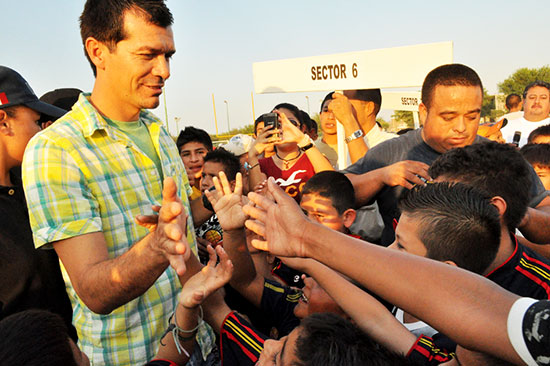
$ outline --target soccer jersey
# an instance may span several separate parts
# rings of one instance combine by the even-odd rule
[[[513,239],[516,241],[516,246],[512,255],[501,265],[485,276],[487,278],[509,291],[518,295],[538,299],[550,299],[550,261],[531,250],[531,249],[519,244],[514,235]]]
[[[299,325],[299,320],[294,314],[294,310],[301,296],[301,292],[290,287],[281,285],[275,281],[265,279],[264,288],[260,307],[266,318],[271,319],[275,332],[272,331],[271,338],[279,338],[288,335],[293,329]]]
[[[254,365],[258,360],[263,349],[264,341],[268,338],[255,330],[253,326],[249,324],[246,320],[237,313],[233,311],[227,316],[222,325],[220,333],[220,340],[221,360],[223,366],[241,366]]]

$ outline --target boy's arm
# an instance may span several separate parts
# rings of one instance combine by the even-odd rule
[[[385,299],[413,315],[427,322],[466,348],[486,352],[517,364],[522,364],[521,359],[515,351],[508,337],[507,324],[508,315],[513,304],[519,298],[486,279],[467,271],[452,267],[429,259],[389,250],[339,233],[307,220],[293,199],[288,196],[269,178],[268,189],[275,201],[252,192],[248,196],[256,206],[246,205],[244,211],[252,217],[246,224],[248,228],[265,237],[267,241],[256,240],[252,244],[259,249],[269,250],[273,255],[311,257],[356,280]],[[431,291],[424,291],[428,285]]]
[[[228,282],[233,271],[233,266],[223,248],[219,246],[214,250],[211,246],[207,247],[210,259],[207,265],[200,270],[200,265],[194,256],[188,267],[195,274],[186,277],[180,276],[183,286],[175,313],[170,322],[179,328],[169,327],[159,347],[156,357],[158,359],[166,359],[181,365],[185,364],[188,360],[195,344],[195,335],[202,315],[206,318],[206,310],[200,309],[201,304],[212,294]],[[220,262],[216,265],[219,256]],[[227,307],[221,298],[221,302]]]
[[[247,247],[244,227],[244,223],[246,218],[242,210],[243,205],[242,188],[242,177],[240,173],[237,174],[234,192],[231,187],[224,172],[220,172],[219,177],[214,177],[214,183],[217,190],[207,192],[207,196],[212,204],[224,233],[224,248],[235,266],[235,270],[229,284],[238,291],[253,304],[258,307],[260,307],[263,290],[264,279],[256,271],[251,257]]]
[[[336,272],[328,267],[312,259],[296,258],[282,258],[283,262],[294,268],[307,273],[313,277],[319,284],[354,321],[360,328],[385,347],[395,352],[406,355],[418,338],[410,332],[376,299],[356,286]]]

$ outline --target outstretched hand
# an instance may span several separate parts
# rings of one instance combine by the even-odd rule
[[[304,239],[309,227],[315,224],[308,220],[294,199],[289,196],[277,185],[272,177],[269,177],[267,185],[268,191],[271,195],[264,196],[250,191],[248,196],[251,202],[243,207],[244,213],[250,216],[250,219],[246,220],[245,224],[247,228],[266,239],[267,240],[253,239],[251,244],[257,249],[268,251],[273,255],[291,257],[299,256],[304,258],[307,254],[304,245]],[[314,233],[310,231],[310,236]]]
[[[211,203],[218,218],[220,225],[224,231],[233,230],[243,228],[246,217],[243,211],[242,181],[242,177],[241,173],[237,173],[235,187],[234,191],[232,190],[228,180],[224,172],[220,170],[219,177],[214,177],[213,179],[215,187],[215,191],[205,191],[206,196]]]
[[[209,260],[208,264],[200,271],[187,280],[183,286],[179,299],[180,304],[187,308],[193,308],[199,305],[212,293],[226,284],[231,278],[233,271],[233,265],[227,254],[224,250],[222,246],[217,246],[215,250],[210,246],[208,246]],[[219,255],[220,262],[216,264]]]
[[[426,181],[432,181],[428,173],[429,166],[422,162],[417,161],[405,160],[393,164],[383,168],[383,177],[382,179],[384,183],[389,186],[402,186],[408,189],[412,189],[415,184],[424,185]]]

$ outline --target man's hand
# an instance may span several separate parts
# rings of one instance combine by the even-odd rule
[[[147,229],[151,232],[155,231],[158,225],[158,214],[153,214],[149,215],[137,215],[135,218],[136,223],[141,226]],[[152,205],[151,207],[153,211],[157,213],[161,210],[161,206],[156,205]]]
[[[224,172],[220,170],[219,177],[214,177],[213,180],[215,187],[215,191],[204,191],[207,197],[211,203],[218,218],[219,223],[224,231],[234,230],[243,228],[246,217],[242,210],[243,206],[242,185],[242,177],[241,173],[237,173],[236,178],[235,189],[233,192]]]
[[[260,195],[251,191],[248,196],[251,202],[243,207],[244,213],[252,217],[245,222],[246,227],[257,234],[265,238],[267,240],[253,239],[252,244],[255,248],[269,252],[274,255],[291,257],[300,256],[302,257],[307,256],[302,240],[306,234],[308,236],[307,230],[310,226],[315,224],[308,220],[294,199],[289,196],[277,185],[272,177],[269,177],[267,185],[268,191],[273,197]],[[315,234],[310,231],[309,235]]]
[[[353,114],[353,107],[348,98],[342,94],[338,93],[333,93],[332,101],[329,103],[328,110],[333,113],[338,122],[342,123],[344,126],[348,126],[352,130],[356,130],[361,127]]]
[[[426,183],[420,177],[424,178],[426,181],[430,181],[431,179],[428,173],[429,166],[424,163],[416,161],[405,160],[393,164],[383,168],[381,168],[383,183],[388,186],[402,186],[408,189],[412,189],[415,184],[423,185]]]
[[[154,236],[151,246],[153,250],[166,257],[170,264],[176,271],[178,275],[182,275],[185,271],[185,261],[188,259],[191,252],[186,234],[187,230],[187,215],[180,199],[177,195],[177,187],[174,181],[171,177],[167,177],[164,181],[162,206],[159,212],[157,227],[153,234]]]
[[[199,305],[212,293],[226,284],[231,278],[233,271],[233,264],[224,250],[221,246],[217,246],[215,250],[210,246],[208,246],[209,260],[208,264],[200,271],[187,280],[183,286],[179,299],[180,304],[187,308],[193,308]],[[216,265],[219,256],[220,262]]]

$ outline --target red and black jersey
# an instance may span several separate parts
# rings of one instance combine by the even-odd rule
[[[455,354],[439,348],[435,344],[432,338],[422,335],[421,335],[416,341],[407,354],[406,357],[410,360],[419,365],[435,366],[452,360],[455,356]]]
[[[260,308],[265,316],[270,319],[273,328],[270,333],[271,337],[276,339],[288,335],[294,328],[298,326],[300,321],[294,314],[294,310],[301,296],[301,292],[288,286],[284,286],[275,281],[265,279]]]
[[[264,341],[268,338],[255,330],[253,326],[237,313],[233,311],[227,316],[222,325],[220,336],[221,361],[223,366],[244,366],[248,365],[253,366],[258,360],[263,349]]]
[[[501,265],[485,276],[490,280],[496,283],[505,289],[520,296],[538,299],[550,299],[550,261],[532,250],[518,243],[514,235],[516,243],[516,247],[512,255]]]

